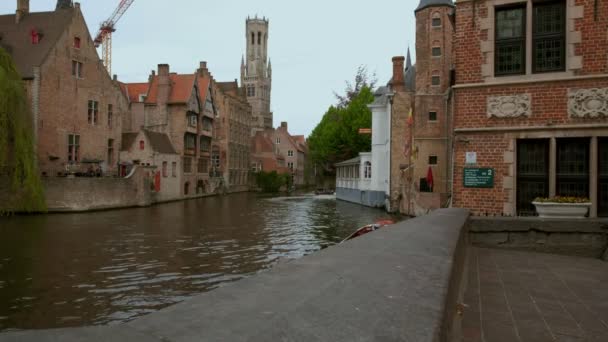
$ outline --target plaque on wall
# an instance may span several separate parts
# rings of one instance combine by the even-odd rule
[[[464,168],[464,176],[463,176],[465,188],[494,188],[494,170],[490,168]]]

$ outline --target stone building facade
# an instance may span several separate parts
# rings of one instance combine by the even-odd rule
[[[215,88],[217,92],[217,101],[219,109],[218,117],[215,122],[215,139],[220,148],[224,163],[223,176],[231,192],[246,191],[249,189],[249,177],[251,161],[251,129],[252,116],[251,107],[248,102],[244,92],[244,88],[239,87],[237,81],[231,82],[218,82]]]
[[[273,128],[273,114],[270,109],[272,84],[272,68],[271,63],[268,57],[269,21],[265,18],[260,19],[256,17],[246,19],[246,56],[242,59],[241,66],[241,84],[244,88],[246,97],[252,108],[252,136],[254,136],[256,131],[261,131],[268,128]]]
[[[31,13],[29,9],[29,0],[17,0],[17,14],[0,16],[1,46],[11,54],[24,81],[32,111],[39,168],[43,176],[54,176],[72,173],[85,172],[90,168],[101,169],[104,175],[115,175],[118,169],[120,145],[123,123],[128,117],[128,103],[117,82],[112,79],[101,63],[78,3],[60,6],[55,11]]]
[[[478,1],[460,1],[456,3],[456,25],[454,47],[456,82],[454,89],[454,174],[453,193],[455,206],[470,208],[475,215],[520,216],[536,215],[532,202],[536,197],[565,196],[586,197],[592,201],[590,217],[608,216],[608,2],[587,0],[535,1],[490,0]],[[477,169],[485,169],[493,174],[493,181],[474,183],[470,177]]]

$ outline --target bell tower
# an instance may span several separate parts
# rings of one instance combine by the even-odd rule
[[[246,23],[246,56],[242,59],[241,66],[241,83],[243,87],[249,103],[252,107],[253,116],[252,131],[252,136],[258,131],[273,127],[273,115],[270,110],[271,96],[272,74],[271,63],[268,56],[269,21],[265,18],[247,18]]]

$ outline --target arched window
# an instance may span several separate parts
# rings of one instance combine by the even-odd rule
[[[364,178],[369,179],[371,179],[372,175],[371,166],[371,162],[367,161],[364,164]]]
[[[81,45],[81,39],[78,37],[74,37],[73,46],[74,48],[79,49],[80,49]]]
[[[252,45],[255,45],[255,34],[253,31],[251,34],[251,41]]]
[[[168,176],[168,161],[167,163],[166,161],[162,163],[162,174],[163,178],[169,177]]]
[[[258,45],[261,45],[261,39],[262,35],[261,32],[258,32]]]
[[[140,150],[144,150],[145,148],[145,142],[142,140],[140,140],[139,145]]]

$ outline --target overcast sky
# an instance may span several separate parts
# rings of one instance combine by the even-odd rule
[[[274,113],[274,125],[278,126],[281,121],[289,121],[289,133],[309,135],[329,106],[335,103],[334,91],[342,92],[345,80],[352,80],[358,65],[364,65],[377,74],[380,83],[386,83],[391,77],[391,57],[405,54],[409,44],[414,55],[415,35],[414,11],[418,0],[381,0],[369,1],[339,0],[313,0],[303,1],[281,0],[136,0],[119,22],[113,38],[113,72],[124,82],[145,82],[151,70],[161,63],[169,63],[173,72],[190,73],[196,69],[199,61],[207,61],[209,68],[217,81],[240,80],[240,60],[245,51],[245,20],[247,16],[264,16],[270,19],[269,52],[273,68],[272,109]],[[80,0],[81,7],[93,36],[101,23],[111,15],[120,0]],[[53,11],[57,0],[30,0],[31,11]],[[0,14],[14,13],[17,0],[0,0]]]

